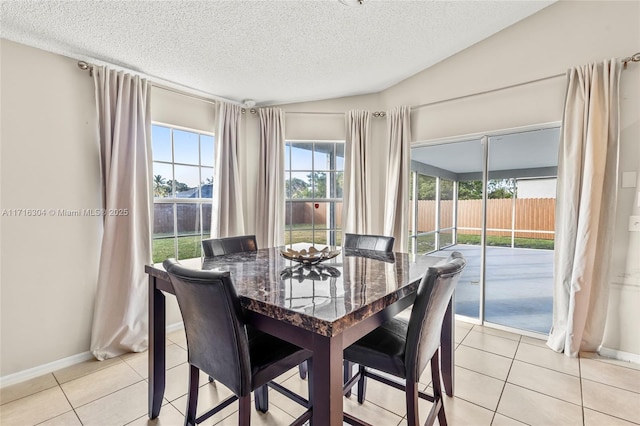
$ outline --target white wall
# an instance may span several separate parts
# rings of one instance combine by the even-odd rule
[[[0,211],[26,208],[47,210],[45,217],[0,216],[1,243],[0,248],[0,362],[1,377],[87,352],[89,348],[102,226],[100,218],[51,216],[49,210],[99,208],[101,204],[99,160],[93,80],[78,68],[76,60],[1,39],[1,115]],[[214,131],[214,109],[213,104],[154,87],[152,91],[152,120],[208,132]],[[167,297],[167,324],[180,323],[181,319],[175,298]]]
[[[101,219],[97,217],[54,217],[49,210],[99,208],[101,204],[95,103],[92,80],[87,73],[79,70],[74,60],[3,40],[0,45],[1,61],[1,145],[2,149],[0,186],[1,209],[45,209],[48,215],[39,217],[1,216],[2,239],[0,245],[1,281],[1,300],[0,375],[6,375],[88,351],[89,347],[101,233]]]
[[[530,198],[555,198],[556,194],[557,178],[548,178],[546,179],[516,179],[517,199]]]

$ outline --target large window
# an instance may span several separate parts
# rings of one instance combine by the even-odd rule
[[[180,259],[199,257],[201,253],[201,239],[210,233],[214,168],[214,135],[164,125],[154,124],[152,129],[154,210],[153,235],[153,262],[160,262],[169,257]]]
[[[344,142],[308,141],[286,141],[285,153],[286,209],[285,232],[285,244],[299,243],[341,245],[341,228],[344,173]]]

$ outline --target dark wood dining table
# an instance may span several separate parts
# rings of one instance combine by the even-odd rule
[[[310,398],[312,403],[311,424],[318,426],[343,425],[343,406],[343,349],[413,304],[419,282],[429,267],[447,259],[439,256],[372,252],[364,250],[345,249],[339,256],[314,266],[303,267],[298,263],[281,257],[281,248],[266,248],[253,252],[238,253],[209,259],[196,258],[179,261],[185,266],[197,269],[230,271],[248,322],[255,327],[313,352],[312,372],[313,380]],[[165,388],[165,293],[174,294],[169,278],[161,263],[145,267],[149,277],[149,416],[152,420],[159,415]],[[446,393],[452,397],[454,378],[454,316],[450,300],[441,335],[442,374]]]

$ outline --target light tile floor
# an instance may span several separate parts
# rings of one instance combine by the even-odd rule
[[[640,366],[599,357],[595,354],[583,353],[579,359],[571,359],[547,349],[543,341],[494,329],[458,322],[456,326],[456,397],[444,399],[447,416],[450,425],[496,426],[519,425],[563,425],[608,426],[640,424]],[[147,418],[147,354],[130,354],[104,362],[90,361],[0,390],[0,426],[53,425],[137,425],[179,426],[183,424],[187,385],[186,341],[182,330],[168,335],[167,348],[167,384],[164,404],[158,419],[151,421]],[[406,425],[404,393],[369,380],[366,403],[360,406],[353,397],[344,401],[345,410],[376,426]],[[270,411],[266,414],[252,413],[252,425],[287,425],[304,410],[272,390],[270,397]],[[221,385],[211,385],[203,373],[201,380],[199,411],[203,412],[231,393]],[[205,426],[237,424],[237,404],[233,404],[205,422]],[[307,382],[301,380],[295,368],[278,380],[303,395],[307,394]],[[421,400],[420,411],[423,422],[431,404]],[[424,374],[421,387],[430,391],[428,375]]]

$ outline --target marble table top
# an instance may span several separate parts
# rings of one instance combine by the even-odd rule
[[[447,259],[439,256],[423,255],[414,256],[406,253],[384,253],[361,250],[346,249],[337,257],[311,267],[305,267],[280,255],[280,248],[266,248],[253,252],[244,252],[213,258],[198,258],[179,261],[183,266],[196,269],[230,272],[244,308],[297,326],[325,336],[334,336],[350,326],[382,310],[399,299],[414,294],[421,278],[430,267]],[[150,275],[170,281],[161,264],[147,265],[146,270]]]

